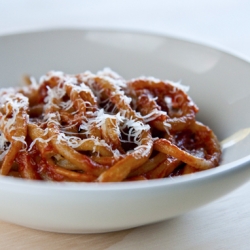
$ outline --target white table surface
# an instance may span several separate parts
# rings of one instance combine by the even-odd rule
[[[205,0],[201,1],[193,0],[146,0],[129,0],[125,1],[113,0],[94,0],[90,1],[82,0],[0,0],[0,35],[24,31],[51,28],[65,27],[110,28],[143,31],[170,35],[195,41],[222,48],[250,61],[250,1],[244,0],[237,1],[233,0]],[[0,221],[0,249],[131,249],[231,249],[250,249],[250,181],[248,183],[226,196],[208,205],[174,219],[152,225],[114,233],[91,235],[72,235],[43,232],[25,228]]]

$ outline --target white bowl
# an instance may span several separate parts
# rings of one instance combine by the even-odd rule
[[[28,227],[55,232],[76,233],[88,233],[105,232],[126,229],[164,220],[182,214],[212,201],[233,190],[249,180],[250,174],[250,117],[249,113],[250,101],[250,64],[236,57],[213,48],[169,37],[125,32],[109,31],[73,30],[51,30],[20,34],[0,36],[0,81],[1,87],[17,85],[23,74],[28,74],[38,77],[52,70],[59,70],[69,73],[77,73],[89,70],[93,72],[109,67],[127,79],[143,75],[176,81],[181,80],[184,85],[190,86],[189,94],[199,107],[200,111],[197,119],[210,126],[215,132],[220,140],[230,139],[224,141],[223,159],[220,167],[190,175],[158,180],[123,183],[54,183],[30,181],[0,176],[0,219]]]

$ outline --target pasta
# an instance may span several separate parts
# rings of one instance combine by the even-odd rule
[[[28,179],[53,181],[92,182],[114,182],[156,179],[192,173],[215,167],[219,165],[221,154],[220,145],[212,130],[195,119],[198,108],[187,94],[186,87],[176,83],[143,77],[126,81],[119,75],[108,68],[94,74],[88,72],[72,75],[53,71],[49,72],[37,82],[34,78],[28,78],[26,86],[16,88],[0,89],[0,174]]]

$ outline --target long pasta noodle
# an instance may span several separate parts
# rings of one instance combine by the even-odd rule
[[[52,71],[41,77],[39,81],[27,80],[26,86],[0,90],[0,175],[38,180],[53,181],[89,182],[113,182],[147,180],[194,173],[219,166],[221,154],[220,144],[216,136],[210,128],[196,120],[197,106],[187,94],[187,88],[181,84],[144,77],[126,80],[108,68],[94,74],[88,71],[75,75]]]

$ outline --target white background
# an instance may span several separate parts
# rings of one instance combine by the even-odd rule
[[[194,0],[128,0],[124,1],[118,0],[39,0],[0,0],[0,33],[8,33],[23,30],[32,30],[40,28],[57,27],[83,27],[127,29],[148,31],[158,33],[168,34],[222,47],[236,52],[241,55],[250,57],[250,1],[246,0],[204,0],[200,1]]]

